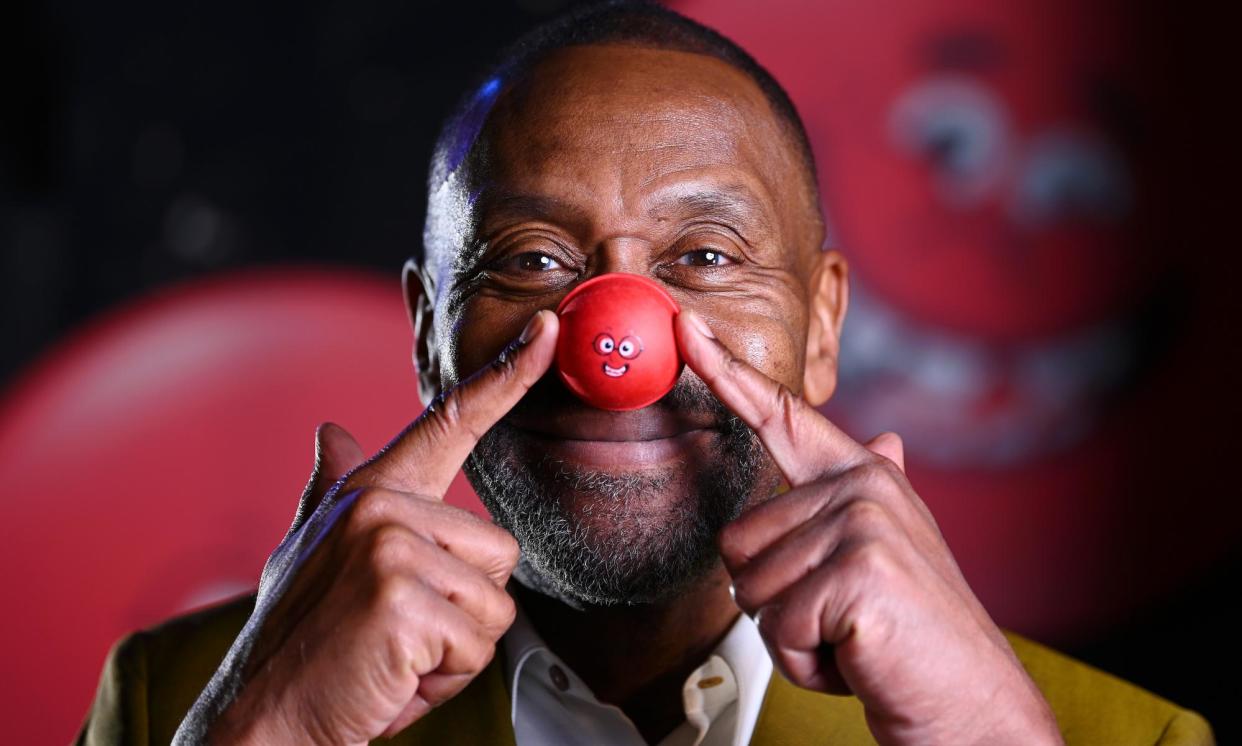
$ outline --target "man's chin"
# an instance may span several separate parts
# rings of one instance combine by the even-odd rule
[[[525,585],[578,607],[629,605],[662,602],[682,592],[699,579],[718,561],[714,538],[720,520],[714,517],[727,507],[705,509],[691,479],[672,468],[605,472],[562,462],[545,473],[528,473],[524,498],[496,501],[483,499],[499,523],[513,533],[523,550],[523,562],[514,576]]]
[[[704,508],[695,475],[682,461],[646,463],[623,462],[602,467],[584,459],[545,458],[528,468],[529,500],[512,528],[524,550],[525,566],[519,579],[540,591],[580,605],[614,605],[658,602],[681,590],[702,575],[703,566],[715,560],[714,536],[709,523],[714,510]]]
[[[517,574],[523,584],[576,605],[623,605],[655,603],[674,597],[705,576],[719,560],[714,539],[723,526],[736,517],[759,485],[761,450],[754,448],[749,430],[692,430],[666,438],[643,441],[572,440],[542,436],[500,424],[487,433],[466,463],[466,474],[496,521],[516,537],[523,551],[523,566]]]
[[[536,566],[525,552],[512,574],[513,580],[528,589],[580,610],[592,608],[613,608],[622,606],[663,605],[682,597],[712,571],[719,560],[715,558],[706,559],[675,577],[666,571],[661,573],[661,583],[650,583],[651,569],[622,578],[613,577],[609,583],[600,583],[598,576],[586,578],[580,576],[568,577],[558,568]]]

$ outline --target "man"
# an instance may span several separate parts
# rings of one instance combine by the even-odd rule
[[[858,444],[815,411],[834,391],[839,335],[848,297],[845,261],[825,241],[811,151],[795,110],[777,84],[739,49],[713,33],[656,6],[623,4],[591,8],[535,32],[463,103],[436,145],[423,256],[405,274],[427,412],[370,461],[344,429],[326,424],[317,432],[317,464],[289,534],[267,563],[257,596],[131,637],[112,652],[82,742],[165,742],[179,722],[181,743],[358,743],[389,735],[404,743],[1035,743],[1209,743],[1211,733],[1197,716],[997,629],[963,580],[928,511],[904,476],[901,441],[889,433]],[[559,323],[549,310],[582,279],[610,272],[642,274],[663,283],[682,308],[674,329],[686,368],[673,391],[652,407],[624,414],[591,409],[568,393],[550,372]],[[462,464],[496,525],[439,502]]]

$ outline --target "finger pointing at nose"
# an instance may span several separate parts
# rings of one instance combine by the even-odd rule
[[[460,467],[483,435],[512,408],[552,364],[559,321],[552,311],[542,310],[535,314],[518,338],[505,348],[492,363],[437,397],[415,421],[351,477],[346,487],[373,485],[441,499]]]
[[[701,317],[687,309],[678,314],[675,322],[679,348],[688,366],[699,375],[720,400],[756,432],[790,484],[794,487],[857,464],[868,459],[868,451],[835,426],[792,391],[733,355],[714,335]]]

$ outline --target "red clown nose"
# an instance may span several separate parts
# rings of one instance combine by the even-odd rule
[[[672,389],[684,365],[677,352],[672,321],[680,309],[675,301],[659,283],[635,274],[610,273],[586,281],[570,292],[557,307],[560,323],[556,363],[562,380],[579,397],[594,407],[616,411],[639,409],[655,402]]]

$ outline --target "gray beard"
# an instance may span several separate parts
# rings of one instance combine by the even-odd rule
[[[711,411],[721,425],[712,464],[643,470],[617,474],[588,469],[549,458],[523,460],[522,433],[501,421],[484,435],[463,467],[468,478],[495,521],[514,535],[522,549],[522,559],[514,577],[533,589],[580,608],[587,605],[608,606],[658,603],[679,596],[717,564],[716,536],[723,527],[738,516],[754,494],[773,491],[777,481],[761,443],[749,427],[721,405],[699,379],[684,379],[659,405]],[[666,490],[685,471],[692,471],[691,487],[682,498],[652,509],[652,497]]]

